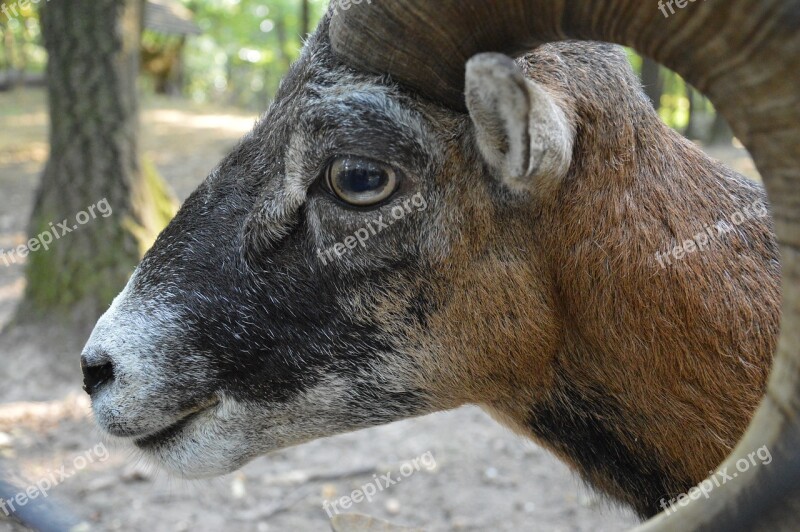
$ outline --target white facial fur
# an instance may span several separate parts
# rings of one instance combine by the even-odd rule
[[[377,357],[358,374],[346,378],[334,375],[325,376],[314,385],[287,401],[240,402],[223,389],[213,389],[213,380],[207,369],[208,362],[200,353],[180,353],[182,369],[179,376],[163,370],[171,341],[185,332],[178,310],[161,301],[141,301],[133,294],[132,285],[136,282],[134,277],[99,321],[83,352],[90,363],[101,357],[113,361],[115,380],[92,396],[92,405],[98,425],[111,435],[136,444],[145,456],[175,474],[187,478],[206,478],[233,472],[255,457],[292,445],[368,426],[370,417],[392,419],[392,412],[382,412],[378,406],[357,396],[354,384],[358,382],[373,382],[377,373],[384,382],[393,382],[401,392],[410,378],[406,370]],[[151,444],[145,441],[169,428],[170,436]],[[187,399],[181,393],[193,395],[190,408],[182,405]],[[177,392],[176,379],[181,383],[182,392]]]

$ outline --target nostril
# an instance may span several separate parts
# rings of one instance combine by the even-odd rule
[[[91,396],[98,392],[104,385],[113,381],[115,377],[114,368],[107,355],[105,353],[95,359],[91,359],[84,354],[81,358],[81,367],[84,379],[84,391]]]

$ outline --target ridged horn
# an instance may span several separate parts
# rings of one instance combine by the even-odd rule
[[[606,41],[628,46],[676,71],[710,98],[752,154],[769,193],[782,254],[783,298],[782,333],[767,393],[745,436],[723,466],[735,471],[736,461],[767,444],[773,458],[771,465],[751,468],[733,481],[715,488],[709,499],[692,500],[670,516],[661,515],[639,528],[643,531],[682,530],[800,530],[800,0],[707,0],[687,3],[681,10],[673,1],[666,17],[655,2],[636,0],[371,0],[334,11],[329,32],[335,53],[354,68],[391,75],[394,80],[453,109],[464,110],[464,64],[476,53],[492,51],[516,55],[544,42],[569,39]],[[720,401],[728,394],[721,382]]]

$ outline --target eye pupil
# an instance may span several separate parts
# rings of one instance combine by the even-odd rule
[[[342,157],[331,164],[328,170],[328,183],[331,190],[338,198],[350,204],[360,206],[367,206],[376,204],[386,200],[396,190],[398,183],[397,172],[391,167],[382,163],[363,158],[353,157]]]
[[[344,170],[340,177],[340,181],[343,188],[355,193],[364,193],[385,187],[388,177],[385,171],[379,168],[364,165],[351,167]]]

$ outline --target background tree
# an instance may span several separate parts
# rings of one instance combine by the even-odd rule
[[[713,122],[708,140],[708,143],[712,145],[729,145],[733,142],[734,135],[732,130],[726,119],[720,114],[716,114]]]
[[[311,11],[310,0],[301,0],[301,34],[304,40],[311,30]]]
[[[689,105],[687,124],[684,130],[684,136],[691,140],[701,139],[700,129],[698,123],[698,102],[702,100],[702,96],[689,84],[685,84],[686,90],[686,95]]]
[[[44,43],[49,56],[47,70],[51,153],[37,192],[29,228],[31,239],[41,234],[59,232],[48,250],[31,253],[28,258],[26,291],[16,320],[37,320],[54,316],[88,324],[95,320],[123,286],[138,260],[143,249],[173,213],[173,205],[163,185],[154,172],[142,172],[138,149],[138,106],[136,86],[144,0],[71,0],[43,4],[41,18]],[[106,199],[113,213],[105,219],[100,214],[81,226],[76,215]],[[63,219],[74,231],[62,236],[58,225]]]
[[[661,107],[661,97],[663,93],[664,87],[661,74],[662,67],[656,62],[648,58],[643,58],[640,77],[646,94],[655,108],[658,109]]]
[[[238,0],[234,3],[228,0],[182,0],[195,15],[195,21],[203,30],[203,34],[187,42],[185,66],[186,95],[196,101],[233,105],[261,113],[267,107],[289,65],[298,57],[303,40],[314,27],[328,5],[328,0]]]

